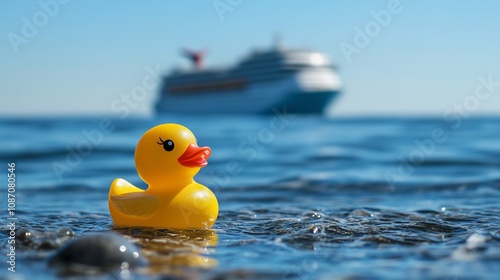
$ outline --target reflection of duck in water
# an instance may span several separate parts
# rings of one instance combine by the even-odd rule
[[[125,235],[131,236],[136,243],[142,249],[142,253],[149,263],[148,268],[150,272],[159,273],[170,273],[169,269],[177,269],[180,267],[209,268],[217,266],[217,261],[214,257],[218,240],[218,236],[215,230],[211,229],[207,230],[167,230],[151,228],[116,228],[115,230]]]
[[[194,181],[193,177],[199,172],[200,168],[207,165],[207,160],[212,153],[209,147],[198,147],[195,137],[191,131],[185,127],[177,124],[162,124],[147,131],[138,142],[135,152],[135,164],[139,175],[148,185],[147,189],[143,190],[134,186],[125,180],[120,178],[115,179],[111,185],[108,198],[108,202],[111,215],[116,226],[136,226],[157,227],[173,229],[206,229],[213,225],[218,215],[218,203],[214,194],[206,187]]]

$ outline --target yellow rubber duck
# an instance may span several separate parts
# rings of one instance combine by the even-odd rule
[[[207,165],[207,160],[211,154],[211,149],[207,147],[198,147],[194,134],[187,128],[178,124],[163,124],[152,128],[143,135],[136,146],[135,155],[135,163],[137,171],[142,180],[148,184],[148,188],[143,190],[134,186],[125,180],[120,178],[115,179],[111,185],[108,197],[108,203],[111,216],[116,226],[140,226],[173,229],[209,229],[215,222],[218,215],[218,202],[213,192],[206,187],[194,181],[193,177],[199,172],[200,168]]]

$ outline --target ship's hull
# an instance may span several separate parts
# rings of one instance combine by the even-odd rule
[[[161,97],[155,106],[158,113],[208,114],[271,114],[274,108],[280,110],[286,107],[286,111],[290,113],[309,114],[322,114],[339,93],[339,84],[338,77],[332,71],[306,71],[278,80],[249,85],[241,89],[218,91],[193,92],[180,94],[169,94],[167,85],[163,86]]]

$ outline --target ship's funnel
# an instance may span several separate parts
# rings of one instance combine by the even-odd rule
[[[203,62],[206,52],[206,50],[204,49],[200,51],[194,51],[187,49],[183,49],[182,54],[186,57],[191,60],[196,69],[200,69],[203,68]]]

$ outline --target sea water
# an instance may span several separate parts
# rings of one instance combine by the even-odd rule
[[[15,279],[49,279],[57,277],[56,272],[47,266],[47,260],[67,241],[89,232],[116,231],[140,247],[150,264],[145,268],[123,274],[100,275],[101,279],[128,277],[139,279],[170,277],[182,279],[461,279],[498,279],[500,272],[500,118],[472,118],[449,121],[438,118],[325,118],[282,114],[254,117],[220,116],[161,116],[153,118],[71,118],[5,119],[0,120],[1,210],[4,227],[0,235],[2,247],[0,276]],[[220,214],[212,231],[176,231],[133,228],[125,229],[114,228],[108,211],[107,194],[111,182],[117,177],[124,178],[142,188],[146,187],[135,172],[133,155],[135,146],[142,134],[152,126],[168,122],[177,122],[187,126],[195,133],[199,146],[210,146],[213,152],[208,164],[196,177],[197,181],[211,188],[219,200]],[[10,235],[12,223],[17,232],[15,251],[15,272],[9,271]],[[8,188],[9,163],[15,163],[15,190]],[[15,211],[9,214],[8,196],[15,193]]]

